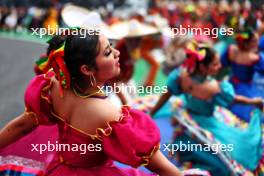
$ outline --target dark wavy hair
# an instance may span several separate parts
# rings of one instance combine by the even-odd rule
[[[55,36],[48,42],[49,44],[47,51],[48,56],[53,50],[55,50],[59,48],[64,44],[64,60],[70,75],[71,79],[71,86],[77,85],[79,87],[85,90],[86,86],[86,85],[84,81],[84,77],[80,70],[80,66],[83,65],[87,65],[90,69],[95,70],[97,70],[96,59],[97,55],[99,54],[100,46],[99,39],[99,35],[89,35],[88,32],[86,36],[82,34],[84,33],[80,32],[79,33],[75,35],[59,36]]]
[[[246,28],[246,29],[239,31],[236,36],[235,39],[239,48],[243,50],[243,49],[247,49],[245,48],[249,45],[248,44],[255,36],[254,30],[251,28]],[[245,38],[241,37],[241,35],[246,35],[249,37]]]
[[[213,60],[216,54],[216,52],[213,48],[207,47],[201,47],[197,50],[205,50],[206,53],[204,59],[200,61],[197,61],[197,66],[199,67],[200,64],[202,64],[207,67],[209,66],[209,65]]]

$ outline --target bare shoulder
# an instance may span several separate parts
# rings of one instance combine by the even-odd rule
[[[216,80],[211,80],[210,83],[212,89],[212,93],[213,95],[219,93],[221,91],[220,88],[220,83]]]
[[[95,102],[97,103],[92,104],[90,108],[87,108],[87,111],[94,111],[98,118],[102,120],[103,121],[107,121],[118,120],[121,115],[121,109],[116,106],[113,104],[108,100],[99,100]]]
[[[54,77],[53,81],[53,85],[51,89],[51,93],[54,111],[55,113],[63,119],[68,121],[71,125],[87,133],[94,134],[97,128],[101,128],[106,126],[107,122],[112,121],[118,120],[121,115],[121,109],[117,107],[108,100],[107,99],[89,98],[82,98],[78,97],[70,90],[64,90],[64,95],[62,98],[59,94],[60,92],[59,83]]]
[[[232,45],[229,46],[228,55],[230,60],[233,61],[236,57],[237,53],[238,55],[239,50],[237,46],[232,44]]]
[[[254,53],[251,53],[250,58],[251,63],[253,63],[253,64],[259,61],[259,59],[260,59],[258,54]]]
[[[77,117],[77,120],[80,116],[81,118],[83,123],[92,124],[98,124],[94,126],[101,126],[105,124],[110,121],[114,121],[119,119],[121,115],[121,110],[110,102],[111,101],[106,100],[96,99],[91,98],[83,102],[79,102],[78,104],[75,104],[75,108],[72,117]]]
[[[220,88],[219,83],[215,80],[210,80],[212,81],[207,81],[201,84],[197,84],[195,87],[194,91],[192,93],[193,96],[201,99],[207,100],[211,98],[215,95],[220,92]]]
[[[220,92],[220,85],[218,81],[214,80],[209,80],[211,81],[205,81],[207,82],[203,83],[205,85],[203,85],[205,89],[210,95],[214,95]]]

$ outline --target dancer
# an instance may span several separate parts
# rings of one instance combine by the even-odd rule
[[[235,95],[232,85],[226,81],[218,82],[211,77],[212,76],[216,75],[221,67],[220,59],[213,49],[204,47],[205,48],[200,48],[199,52],[188,51],[187,58],[182,67],[171,72],[168,78],[168,92],[162,95],[156,106],[152,109],[151,114],[152,115],[173,95],[183,95],[185,103],[184,106],[192,119],[202,128],[212,133],[215,138],[223,144],[228,145],[232,145],[233,149],[230,153],[231,157],[247,169],[253,171],[258,167],[262,154],[261,137],[262,139],[260,116],[261,118],[261,111],[257,109],[253,111],[250,122],[247,129],[241,129],[228,125],[214,116],[214,110],[216,106],[228,107],[233,102],[237,102],[245,104],[251,104],[261,108],[262,105],[262,100],[258,98],[252,99],[237,95]],[[185,151],[177,153],[181,162],[191,162],[193,166],[205,169],[214,175],[229,175],[230,173],[225,164],[210,152],[204,151]],[[173,143],[178,144],[182,143],[187,144],[195,144],[195,141],[185,133],[176,134]],[[179,111],[181,109],[175,109],[175,111]],[[180,114],[180,116],[185,116],[184,114]]]
[[[151,175],[139,171],[135,169],[123,169],[116,167],[113,163],[114,160],[136,167],[143,164],[152,171],[160,175],[181,175],[177,168],[170,163],[161,153],[158,149],[160,137],[158,128],[149,116],[139,111],[131,109],[125,106],[120,111],[106,99],[106,96],[99,90],[97,86],[103,86],[106,81],[118,75],[120,71],[118,60],[119,58],[119,52],[110,46],[109,42],[104,36],[90,35],[83,36],[79,34],[66,36],[65,45],[56,50],[53,50],[49,56],[49,62],[53,69],[45,74],[39,75],[32,79],[25,93],[25,100],[26,112],[6,125],[0,132],[0,148],[4,147],[32,131],[39,125],[57,124],[59,129],[59,144],[74,145],[91,144],[96,146],[96,151],[87,151],[86,154],[81,154],[77,151],[58,151],[52,161],[46,169],[45,174],[50,175],[126,175]]]
[[[259,97],[264,98],[264,93],[258,90],[257,85],[254,83],[253,78],[255,73],[260,72],[258,73],[264,72],[264,58],[263,54],[257,54],[256,52],[258,48],[258,36],[252,29],[248,29],[243,31],[236,36],[237,45],[230,45],[221,57],[221,61],[224,67],[230,66],[232,71],[231,78],[230,76],[230,81],[233,86],[235,90],[236,94],[242,95],[250,98]],[[231,105],[229,109],[240,118],[247,122],[250,122],[251,114],[252,110],[254,110],[254,106],[250,106],[239,103],[234,103],[236,104]]]
[[[175,68],[180,66],[184,61],[186,59],[186,55],[185,50],[191,42],[191,37],[185,36],[178,36],[174,38],[173,38],[166,49],[165,50],[166,55],[166,59],[163,64],[163,72],[167,75]]]
[[[145,87],[150,86],[154,86],[157,73],[160,66],[157,60],[152,56],[151,52],[154,48],[158,48],[162,47],[162,39],[160,35],[161,34],[154,34],[156,35],[142,37],[143,38],[140,44],[140,52],[143,59],[150,65],[150,69],[148,74],[145,80],[144,85]]]

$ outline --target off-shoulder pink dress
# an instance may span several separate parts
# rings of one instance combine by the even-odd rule
[[[156,175],[154,174],[150,174],[139,171],[136,167],[148,164],[150,158],[159,148],[160,135],[159,130],[154,121],[147,115],[140,111],[132,109],[126,105],[122,109],[122,116],[116,121],[106,122],[106,128],[98,128],[94,134],[88,134],[81,130],[73,126],[69,123],[55,114],[53,110],[52,101],[50,95],[50,89],[52,86],[52,80],[53,72],[48,72],[47,74],[34,77],[28,85],[25,95],[25,101],[26,111],[34,114],[37,123],[41,125],[51,125],[57,123],[59,131],[58,136],[58,144],[67,144],[67,146],[71,146],[71,151],[67,151],[70,149],[57,149],[57,150],[52,160],[45,169],[45,175],[54,176],[68,175],[73,176],[143,176]],[[79,151],[76,147],[73,152],[73,147],[84,145],[97,146],[98,147],[90,147],[90,149],[84,152]],[[118,168],[112,161],[117,161],[132,166],[131,168]]]

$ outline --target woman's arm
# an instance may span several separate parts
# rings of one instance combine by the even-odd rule
[[[244,96],[238,95],[236,95],[234,99],[234,102],[238,103],[247,104],[254,105],[260,108],[263,108],[263,100],[260,98],[249,98]]]
[[[166,103],[171,96],[172,95],[171,92],[167,91],[166,93],[162,94],[157,103],[151,111],[150,114],[152,116]]]
[[[147,165],[146,167],[153,172],[158,174],[160,176],[179,176],[183,175],[181,173],[176,166],[175,166],[162,154],[160,150],[158,150],[152,157],[150,160],[148,167]]]
[[[180,79],[182,83],[181,85],[182,89],[182,91],[190,94],[195,97],[200,99],[207,100],[209,99],[216,94],[220,92],[220,88],[218,82],[216,81],[206,81],[206,82],[201,84],[197,83],[196,83],[187,75],[182,75]],[[166,93],[162,94],[160,98],[157,103],[151,111],[150,114],[152,116],[167,102],[170,97],[171,97],[172,93],[168,90]],[[192,87],[191,88],[191,89],[188,88]]]
[[[27,113],[25,112],[17,117],[11,121],[4,127],[0,130],[0,148],[3,148],[8,145],[19,139],[29,133],[36,128],[38,124],[36,120],[35,114],[31,113]]]

